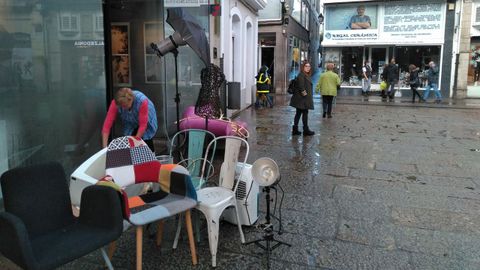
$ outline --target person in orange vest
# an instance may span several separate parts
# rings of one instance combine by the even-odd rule
[[[271,81],[270,75],[268,73],[268,67],[264,64],[260,69],[256,77],[257,97],[255,105],[256,108],[260,108],[259,107],[266,102],[266,104],[271,108],[273,108],[273,103],[272,99],[270,95]]]

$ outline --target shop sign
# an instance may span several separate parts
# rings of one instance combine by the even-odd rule
[[[387,4],[382,4],[365,2],[353,4],[338,4],[325,7],[325,31],[322,46],[352,45],[353,42],[357,45],[390,45],[427,44],[443,44],[444,40],[445,10],[445,3],[434,0],[420,3],[411,1],[405,2],[390,2]]]
[[[206,0],[165,0],[164,3],[164,7],[198,7],[202,5],[208,5],[210,1]]]
[[[418,4],[400,3],[390,4],[385,6],[384,11],[382,32],[381,34],[383,39],[399,42],[408,42],[408,40],[416,42],[421,41],[431,43],[443,43],[444,31],[444,19],[445,5],[441,3],[420,3]]]
[[[104,41],[102,40],[77,40],[75,41],[74,42],[74,47],[77,48],[84,48],[98,46],[104,46]]]

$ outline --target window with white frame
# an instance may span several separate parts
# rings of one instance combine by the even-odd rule
[[[104,30],[103,19],[103,15],[101,14],[96,14],[93,16],[94,22],[94,31],[97,32],[103,32]]]
[[[59,16],[59,30],[63,32],[76,32],[80,31],[80,19],[79,15],[75,14],[67,13],[60,13]]]

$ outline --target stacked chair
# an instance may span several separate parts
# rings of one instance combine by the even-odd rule
[[[220,217],[226,208],[234,207],[241,241],[243,244],[245,241],[237,210],[238,208],[236,197],[236,191],[240,182],[234,179],[242,179],[242,175],[249,153],[249,147],[248,143],[245,139],[234,136],[219,136],[210,141],[205,150],[200,175],[201,181],[205,182],[210,175],[211,168],[210,167],[219,148],[218,146],[221,142],[224,146],[224,154],[219,173],[218,186],[202,186],[197,190],[198,198],[198,204],[195,208],[204,214],[207,224],[210,251],[212,258],[212,266],[216,267],[216,257],[218,245]],[[237,165],[240,165],[240,176],[235,173]],[[240,159],[243,163],[238,163]]]

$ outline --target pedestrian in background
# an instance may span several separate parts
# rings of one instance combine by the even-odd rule
[[[393,101],[395,96],[395,86],[398,82],[399,78],[399,72],[398,67],[396,64],[395,58],[392,58],[389,65],[388,64],[386,73],[387,81],[387,94],[390,101]]]
[[[420,85],[420,82],[418,74],[420,69],[413,64],[410,64],[409,67],[409,83],[411,88],[412,94],[412,103],[416,102],[415,101],[415,97],[418,96],[419,98],[419,102],[423,102],[425,101],[422,97],[417,90]]]
[[[364,96],[368,96],[370,92],[372,75],[372,69],[370,65],[369,61],[365,61],[364,65],[362,68],[362,95]]]
[[[154,152],[153,138],[156,133],[158,127],[157,122],[156,111],[151,100],[146,97],[142,92],[128,88],[122,88],[115,93],[115,98],[110,105],[102,129],[102,146],[106,147],[108,143],[109,132],[118,114],[122,121],[122,126],[123,136],[134,136],[143,139],[150,149]]]
[[[300,72],[297,77],[296,82],[296,86],[294,92],[290,101],[290,106],[296,108],[296,113],[294,117],[294,124],[292,128],[292,135],[298,135],[302,134],[298,129],[298,124],[301,116],[303,125],[303,136],[310,136],[316,134],[309,129],[308,122],[308,110],[313,110],[314,108],[312,88],[312,84],[311,75],[312,75],[311,66],[308,61],[304,61],[300,68]]]
[[[438,87],[439,73],[439,68],[435,65],[434,61],[430,61],[429,64],[429,68],[427,71],[427,85],[424,93],[423,98],[426,101],[428,98],[430,90],[434,90],[436,98],[436,103],[441,103],[442,99],[442,97],[441,92],[440,92]]]
[[[325,118],[328,114],[328,118],[332,118],[332,106],[333,100],[337,94],[337,87],[341,84],[340,78],[337,74],[333,72],[334,67],[334,63],[327,63],[327,71],[322,74],[316,86],[316,92],[320,91],[322,96],[323,108],[323,118]]]
[[[260,108],[259,107],[266,102],[266,104],[271,108],[273,108],[273,101],[270,95],[271,84],[271,80],[270,76],[268,72],[268,67],[264,64],[260,69],[258,73],[255,78],[257,79],[256,83],[257,91],[257,99],[255,105],[256,108]]]

